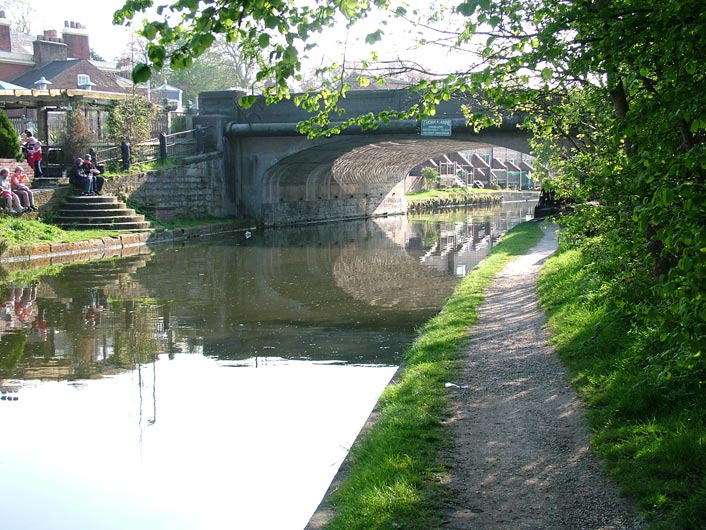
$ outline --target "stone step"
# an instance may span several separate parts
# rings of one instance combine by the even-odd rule
[[[47,188],[53,188],[62,185],[68,184],[68,178],[64,177],[37,177],[32,180],[32,188],[38,189]]]
[[[134,222],[146,222],[144,216],[131,214],[132,215],[98,217],[78,216],[63,216],[59,215],[54,218],[54,223],[60,226],[73,226],[78,224],[85,225],[92,225],[111,226],[116,224]]]
[[[64,228],[79,229],[102,229],[116,231],[145,231],[151,229],[151,223],[145,220],[144,215],[137,214],[133,209],[127,208],[125,204],[118,201],[116,197],[111,195],[73,195],[66,198],[54,220],[55,224]]]
[[[93,222],[89,223],[75,222],[71,222],[64,224],[55,220],[55,224],[64,228],[68,228],[78,230],[84,230],[99,229],[104,230],[125,232],[132,231],[147,231],[151,230],[151,223],[147,221],[104,223],[97,223]]]
[[[61,209],[67,211],[100,211],[123,210],[130,210],[125,203],[119,202],[103,202],[105,203],[93,202],[88,200],[83,203],[69,202],[65,202],[61,205]]]
[[[66,199],[65,204],[75,204],[79,205],[84,206],[92,204],[114,204],[118,203],[117,197],[110,195],[86,195],[86,196],[78,194],[79,195],[69,195]]]
[[[138,215],[133,211],[126,211],[124,215],[115,215],[96,217],[85,215],[81,215],[77,212],[70,216],[58,215],[55,218],[55,222],[60,223],[70,223],[99,224],[108,224],[122,222],[141,222],[145,220],[143,215]]]
[[[105,208],[67,208],[63,207],[58,210],[57,215],[59,217],[95,217],[99,218],[106,217],[115,217],[136,216],[134,210],[130,209],[117,207]]]

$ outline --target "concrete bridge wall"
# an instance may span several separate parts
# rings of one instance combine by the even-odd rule
[[[289,100],[268,107],[261,98],[248,110],[237,105],[240,91],[200,93],[198,122],[217,135],[212,141],[219,142],[224,151],[225,213],[232,215],[251,215],[266,225],[280,225],[351,218],[392,215],[406,212],[404,178],[414,166],[432,157],[450,152],[494,145],[529,153],[528,134],[516,128],[516,122],[507,122],[501,127],[476,134],[466,125],[460,106],[469,102],[460,100],[445,102],[439,106],[435,118],[452,119],[452,135],[443,137],[420,136],[417,120],[393,121],[371,132],[353,128],[333,137],[309,140],[296,131],[296,124],[311,116]],[[350,92],[345,101],[346,113],[342,118],[383,110],[402,110],[414,102],[414,96],[405,90],[362,90]]]

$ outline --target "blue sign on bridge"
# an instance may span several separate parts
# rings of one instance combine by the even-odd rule
[[[429,119],[421,121],[421,136],[452,136],[452,119]]]

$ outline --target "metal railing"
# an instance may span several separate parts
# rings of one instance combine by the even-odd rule
[[[158,138],[153,138],[144,142],[130,144],[124,141],[119,144],[112,142],[97,142],[89,147],[85,147],[80,153],[90,153],[94,160],[110,169],[114,168],[127,169],[133,165],[152,162],[159,160],[178,159],[204,153],[208,148],[215,149],[215,146],[208,146],[206,142],[206,131],[208,127],[198,126],[194,129],[171,134],[161,133]],[[65,160],[60,148],[49,145],[52,156],[52,163],[57,166],[56,170],[60,173],[63,166],[71,166],[72,160]]]

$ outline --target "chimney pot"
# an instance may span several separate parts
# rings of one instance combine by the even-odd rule
[[[85,30],[85,26],[76,21],[67,21],[69,26],[62,31],[63,42],[68,45],[68,57],[73,58],[90,59],[90,51],[88,35]]]

